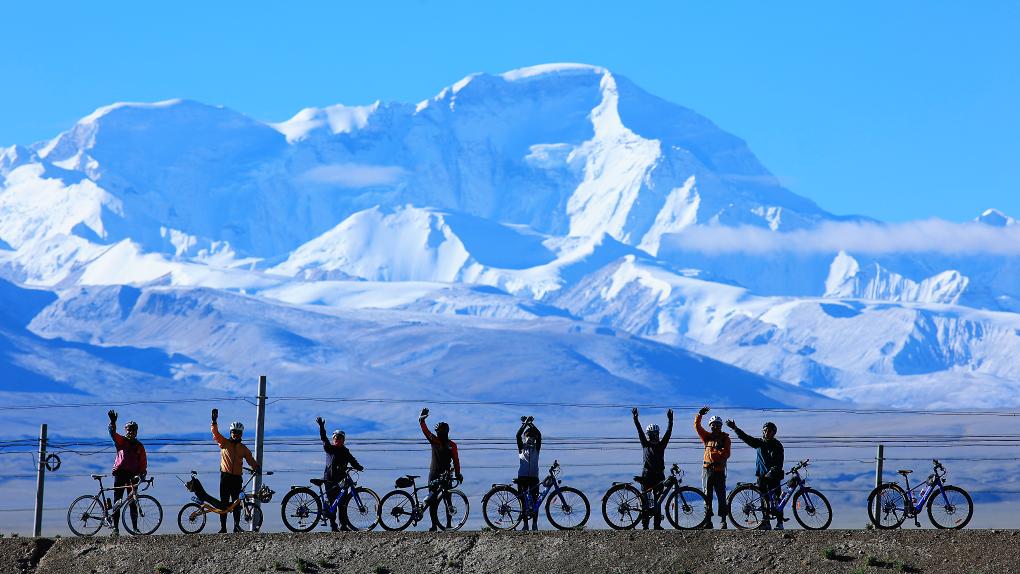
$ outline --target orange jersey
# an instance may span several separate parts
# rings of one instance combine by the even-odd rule
[[[694,426],[698,435],[705,446],[703,460],[703,467],[718,472],[724,472],[726,468],[726,462],[731,453],[731,442],[729,434],[724,432],[714,433],[706,431],[701,425],[702,416],[700,413],[695,416]]]

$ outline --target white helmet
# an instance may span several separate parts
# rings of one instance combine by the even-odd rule
[[[335,429],[332,433],[331,437],[335,440],[339,437],[340,438],[345,438],[345,433],[343,430],[339,429]]]
[[[239,421],[235,421],[230,424],[229,431],[232,432],[236,431],[243,434],[244,429],[244,425]]]
[[[659,425],[655,424],[649,424],[646,428],[646,432],[650,434],[653,433],[657,434],[661,431]]]
[[[709,421],[709,426],[710,426],[717,423],[722,424],[722,418],[718,416],[712,416]]]

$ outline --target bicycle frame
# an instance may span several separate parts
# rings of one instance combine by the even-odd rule
[[[530,494],[530,489],[518,489],[522,499],[526,517],[534,516],[538,516],[542,505],[551,491],[555,490],[552,496],[559,496],[562,503],[567,504],[567,501],[562,497],[561,482],[558,478],[559,471],[558,463],[551,467],[547,478],[542,483],[545,487],[533,501]]]
[[[438,504],[440,498],[445,496],[452,487],[447,486],[450,482],[451,478],[449,473],[445,473],[437,479],[422,487],[412,486],[412,496],[414,504],[414,508],[411,517],[413,526],[418,524],[424,517],[431,504]],[[424,490],[429,490],[433,483],[438,483],[440,486],[438,496],[433,497],[431,492],[422,502],[417,492]]]
[[[678,488],[682,481],[682,473],[677,464],[674,463],[671,468],[670,475],[664,480],[650,488],[645,487],[645,485],[641,483],[641,498],[642,502],[641,515],[650,514],[655,514],[655,509],[659,508],[668,497],[670,493],[673,489]],[[662,490],[660,495],[654,497],[654,490],[661,486]],[[648,495],[652,495],[650,499]]]
[[[239,506],[246,507],[252,504],[249,499],[251,498],[246,491],[251,482],[256,475],[252,472],[249,477],[245,482],[237,499],[231,503],[224,509],[220,509],[208,503],[193,497],[193,500],[201,506],[203,514],[214,513],[220,515],[228,515],[234,511]]]
[[[99,484],[99,490],[97,497],[104,502],[103,506],[104,512],[104,521],[108,525],[117,526],[112,524],[114,514],[121,511],[128,503],[137,501],[137,497],[138,493],[146,491],[151,485],[153,481],[152,479],[119,487],[115,487],[104,488],[102,482],[102,477],[98,478]],[[110,492],[114,492],[119,489],[123,489],[127,491],[125,496],[107,508],[104,493]]]
[[[358,483],[352,478],[349,472],[345,475],[340,492],[332,503],[329,502],[328,497],[323,486],[319,485],[320,493],[320,499],[324,502],[323,506],[328,509],[329,513],[335,515],[342,502],[352,495],[360,506],[364,506],[356,489]]]
[[[942,478],[937,473],[933,473],[924,481],[911,488],[909,484],[909,477],[905,476],[906,492],[910,497],[911,516],[918,516],[927,503],[929,498],[937,493],[942,496],[946,504],[950,503],[944,492]],[[918,496],[914,496],[915,491],[923,487],[924,489]],[[916,504],[913,502],[916,498]]]
[[[806,480],[799,474],[800,467],[796,466],[787,473],[794,475],[795,483],[792,487],[788,481],[785,486],[781,485],[779,488],[773,489],[767,493],[770,499],[773,503],[774,514],[782,513],[787,505],[797,493],[807,488]],[[782,494],[778,498],[778,503],[776,493]]]

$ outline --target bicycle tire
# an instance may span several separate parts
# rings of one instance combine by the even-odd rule
[[[495,530],[513,530],[521,523],[523,516],[523,503],[517,490],[510,486],[505,485],[492,487],[484,496],[481,502],[484,522],[491,528]]]
[[[353,495],[347,497],[343,509],[343,517],[348,527],[356,531],[370,531],[378,525],[379,519],[380,497],[372,490],[365,487],[356,487],[357,497]],[[351,519],[352,515],[359,521],[356,525]],[[359,507],[358,500],[362,501]]]
[[[195,503],[190,503],[183,506],[179,512],[178,517],[178,526],[182,533],[189,534],[198,534],[203,530],[207,522],[207,514],[202,505]]]
[[[945,499],[937,492],[933,493],[929,499],[927,505],[928,518],[937,529],[962,529],[969,523],[973,515],[973,511],[974,507],[972,497],[963,489],[956,486],[943,486],[943,489],[950,500],[948,507],[945,503]],[[943,524],[935,518],[935,510],[940,507],[946,516],[954,516],[961,503],[959,502],[954,503],[953,498],[950,494],[952,492],[959,493],[962,497],[967,506],[967,512],[965,517],[956,519],[952,525]],[[940,504],[936,505],[937,499]]]
[[[253,503],[242,508],[241,518],[242,524],[242,531],[259,532],[264,520],[264,514],[259,505]]]
[[[738,529],[744,530],[762,528],[769,518],[763,503],[763,497],[759,488],[753,484],[742,484],[733,489],[727,499],[727,505],[730,522]]]
[[[401,531],[406,529],[411,523],[416,511],[416,506],[413,497],[403,490],[392,490],[381,499],[379,509],[379,523],[386,531]]]
[[[690,530],[702,528],[711,518],[709,511],[709,501],[704,492],[697,488],[688,486],[683,486],[674,490],[667,498],[665,504],[665,511],[667,519],[675,529]]]
[[[814,488],[804,488],[798,492],[791,501],[794,517],[801,526],[808,530],[826,530],[832,523],[832,509],[831,505],[825,496]],[[812,520],[816,518],[821,519],[821,523]]]
[[[554,493],[550,494],[546,504],[546,514],[550,524],[560,530],[566,530],[579,529],[585,526],[590,516],[590,503],[582,491],[572,487],[560,487],[560,494]],[[569,524],[554,517],[553,508],[562,516],[573,517],[579,515],[580,519],[575,523]],[[571,504],[570,495],[574,496],[580,501],[575,504]],[[576,511],[583,505],[583,514]]]
[[[602,508],[603,518],[609,527],[616,530],[633,529],[641,519],[643,514],[642,495],[638,489],[629,484],[622,483],[612,486],[603,497]]]
[[[447,531],[458,531],[464,526],[468,518],[470,509],[468,497],[461,491],[457,489],[452,489],[446,491],[441,503],[437,508],[437,516],[439,519],[439,529]]]
[[[145,536],[153,534],[161,525],[163,518],[163,510],[161,504],[152,496],[142,494],[137,496],[138,529],[133,525],[130,515],[131,500],[124,504],[121,511],[121,518],[125,531],[132,535],[138,535]],[[142,520],[146,521],[143,526]]]
[[[907,517],[907,507],[910,503],[909,498],[904,490],[897,483],[886,483],[872,490],[868,497],[868,514],[870,522],[878,529],[888,530],[900,527]],[[893,522],[884,522],[882,517],[888,517],[889,513],[896,512],[898,508],[898,514],[893,516]],[[879,515],[875,516],[876,506],[880,506]]]
[[[322,517],[322,505],[319,494],[306,487],[298,487],[290,490],[281,501],[281,517],[286,528],[292,532],[299,533],[306,533],[314,529]]]
[[[73,501],[67,511],[67,522],[70,529],[77,537],[89,537],[95,535],[104,525],[106,518],[104,503],[100,498],[94,495],[82,495]],[[96,510],[100,510],[100,514],[95,514]]]

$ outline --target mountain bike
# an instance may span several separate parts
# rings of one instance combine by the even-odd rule
[[[639,521],[646,517],[653,517],[665,501],[666,518],[673,527],[679,529],[699,529],[710,519],[708,498],[700,489],[689,486],[681,486],[684,473],[674,462],[667,478],[653,488],[638,489],[628,482],[615,482],[603,497],[602,508],[603,517],[611,528],[619,530],[635,528]],[[643,485],[643,477],[636,476],[633,480]],[[661,487],[661,493],[655,497],[654,490]]]
[[[293,532],[310,532],[318,524],[325,526],[329,524],[328,516],[342,511],[340,517],[352,530],[371,530],[378,524],[380,499],[378,495],[369,488],[357,486],[358,473],[349,468],[340,484],[340,493],[331,503],[324,487],[325,481],[321,479],[310,479],[310,483],[318,488],[318,493],[307,487],[293,485],[281,502],[281,516],[286,527]]]
[[[195,534],[201,532],[205,527],[208,514],[229,515],[237,508],[241,506],[241,521],[244,530],[259,531],[263,522],[263,513],[258,503],[268,504],[275,493],[264,483],[255,494],[247,494],[247,488],[258,472],[248,468],[242,469],[250,474],[242,487],[238,499],[227,505],[207,493],[198,477],[197,471],[191,471],[191,479],[184,484],[189,491],[193,493],[192,502],[183,506],[178,515],[178,527],[184,534]],[[272,476],[273,471],[263,473],[267,476]]]
[[[762,492],[758,485],[753,483],[738,483],[727,499],[730,521],[739,529],[755,529],[763,527],[770,518],[781,516],[786,505],[792,503],[794,518],[804,528],[810,530],[824,530],[830,526],[832,519],[832,508],[825,496],[815,489],[807,486],[807,480],[800,472],[809,466],[810,459],[805,459],[796,465],[783,476],[791,476],[785,483],[767,493],[769,500],[765,500]]]
[[[417,487],[415,480],[420,475],[407,475],[399,478],[394,482],[397,489],[390,492],[382,498],[379,508],[380,525],[386,530],[395,531],[403,530],[412,524],[417,525],[423,518],[431,505],[437,505],[438,529],[454,531],[459,530],[467,521],[469,510],[469,504],[467,496],[455,487],[460,485],[452,476],[450,472],[446,472],[425,486]],[[420,490],[429,490],[438,488],[438,497],[431,492],[424,501],[420,501],[418,494]],[[411,489],[411,494],[403,489]]]
[[[512,530],[522,522],[538,516],[542,503],[546,501],[546,514],[549,521],[554,527],[561,530],[581,528],[585,525],[590,515],[590,505],[585,495],[578,489],[571,487],[564,487],[560,479],[561,469],[558,461],[554,461],[547,476],[540,485],[544,488],[537,497],[533,498],[529,488],[518,489],[508,484],[494,484],[482,500],[484,520],[488,526],[496,530]],[[513,483],[519,484],[516,478]]]
[[[938,460],[933,459],[933,471],[926,480],[911,488],[908,477],[913,470],[897,470],[898,474],[902,475],[906,486],[905,490],[896,482],[887,482],[875,488],[868,496],[868,506],[869,518],[877,529],[893,529],[899,527],[908,517],[913,518],[915,526],[920,527],[919,516],[922,508],[927,504],[927,513],[932,524],[939,529],[960,529],[966,527],[973,515],[973,501],[970,495],[962,488],[945,484],[946,469]],[[922,489],[919,494],[915,491]]]
[[[121,512],[121,520],[126,531],[133,535],[149,535],[157,530],[163,520],[163,511],[159,502],[151,496],[138,493],[150,489],[155,478],[144,480],[137,476],[128,486],[104,488],[102,481],[105,475],[94,474],[90,476],[99,482],[99,489],[97,495],[83,495],[74,500],[68,508],[67,522],[70,529],[76,536],[93,536],[104,526],[115,528],[114,517],[117,512]],[[104,493],[115,491],[117,489],[127,489],[126,495],[114,504]],[[128,511],[122,512],[126,506]]]

